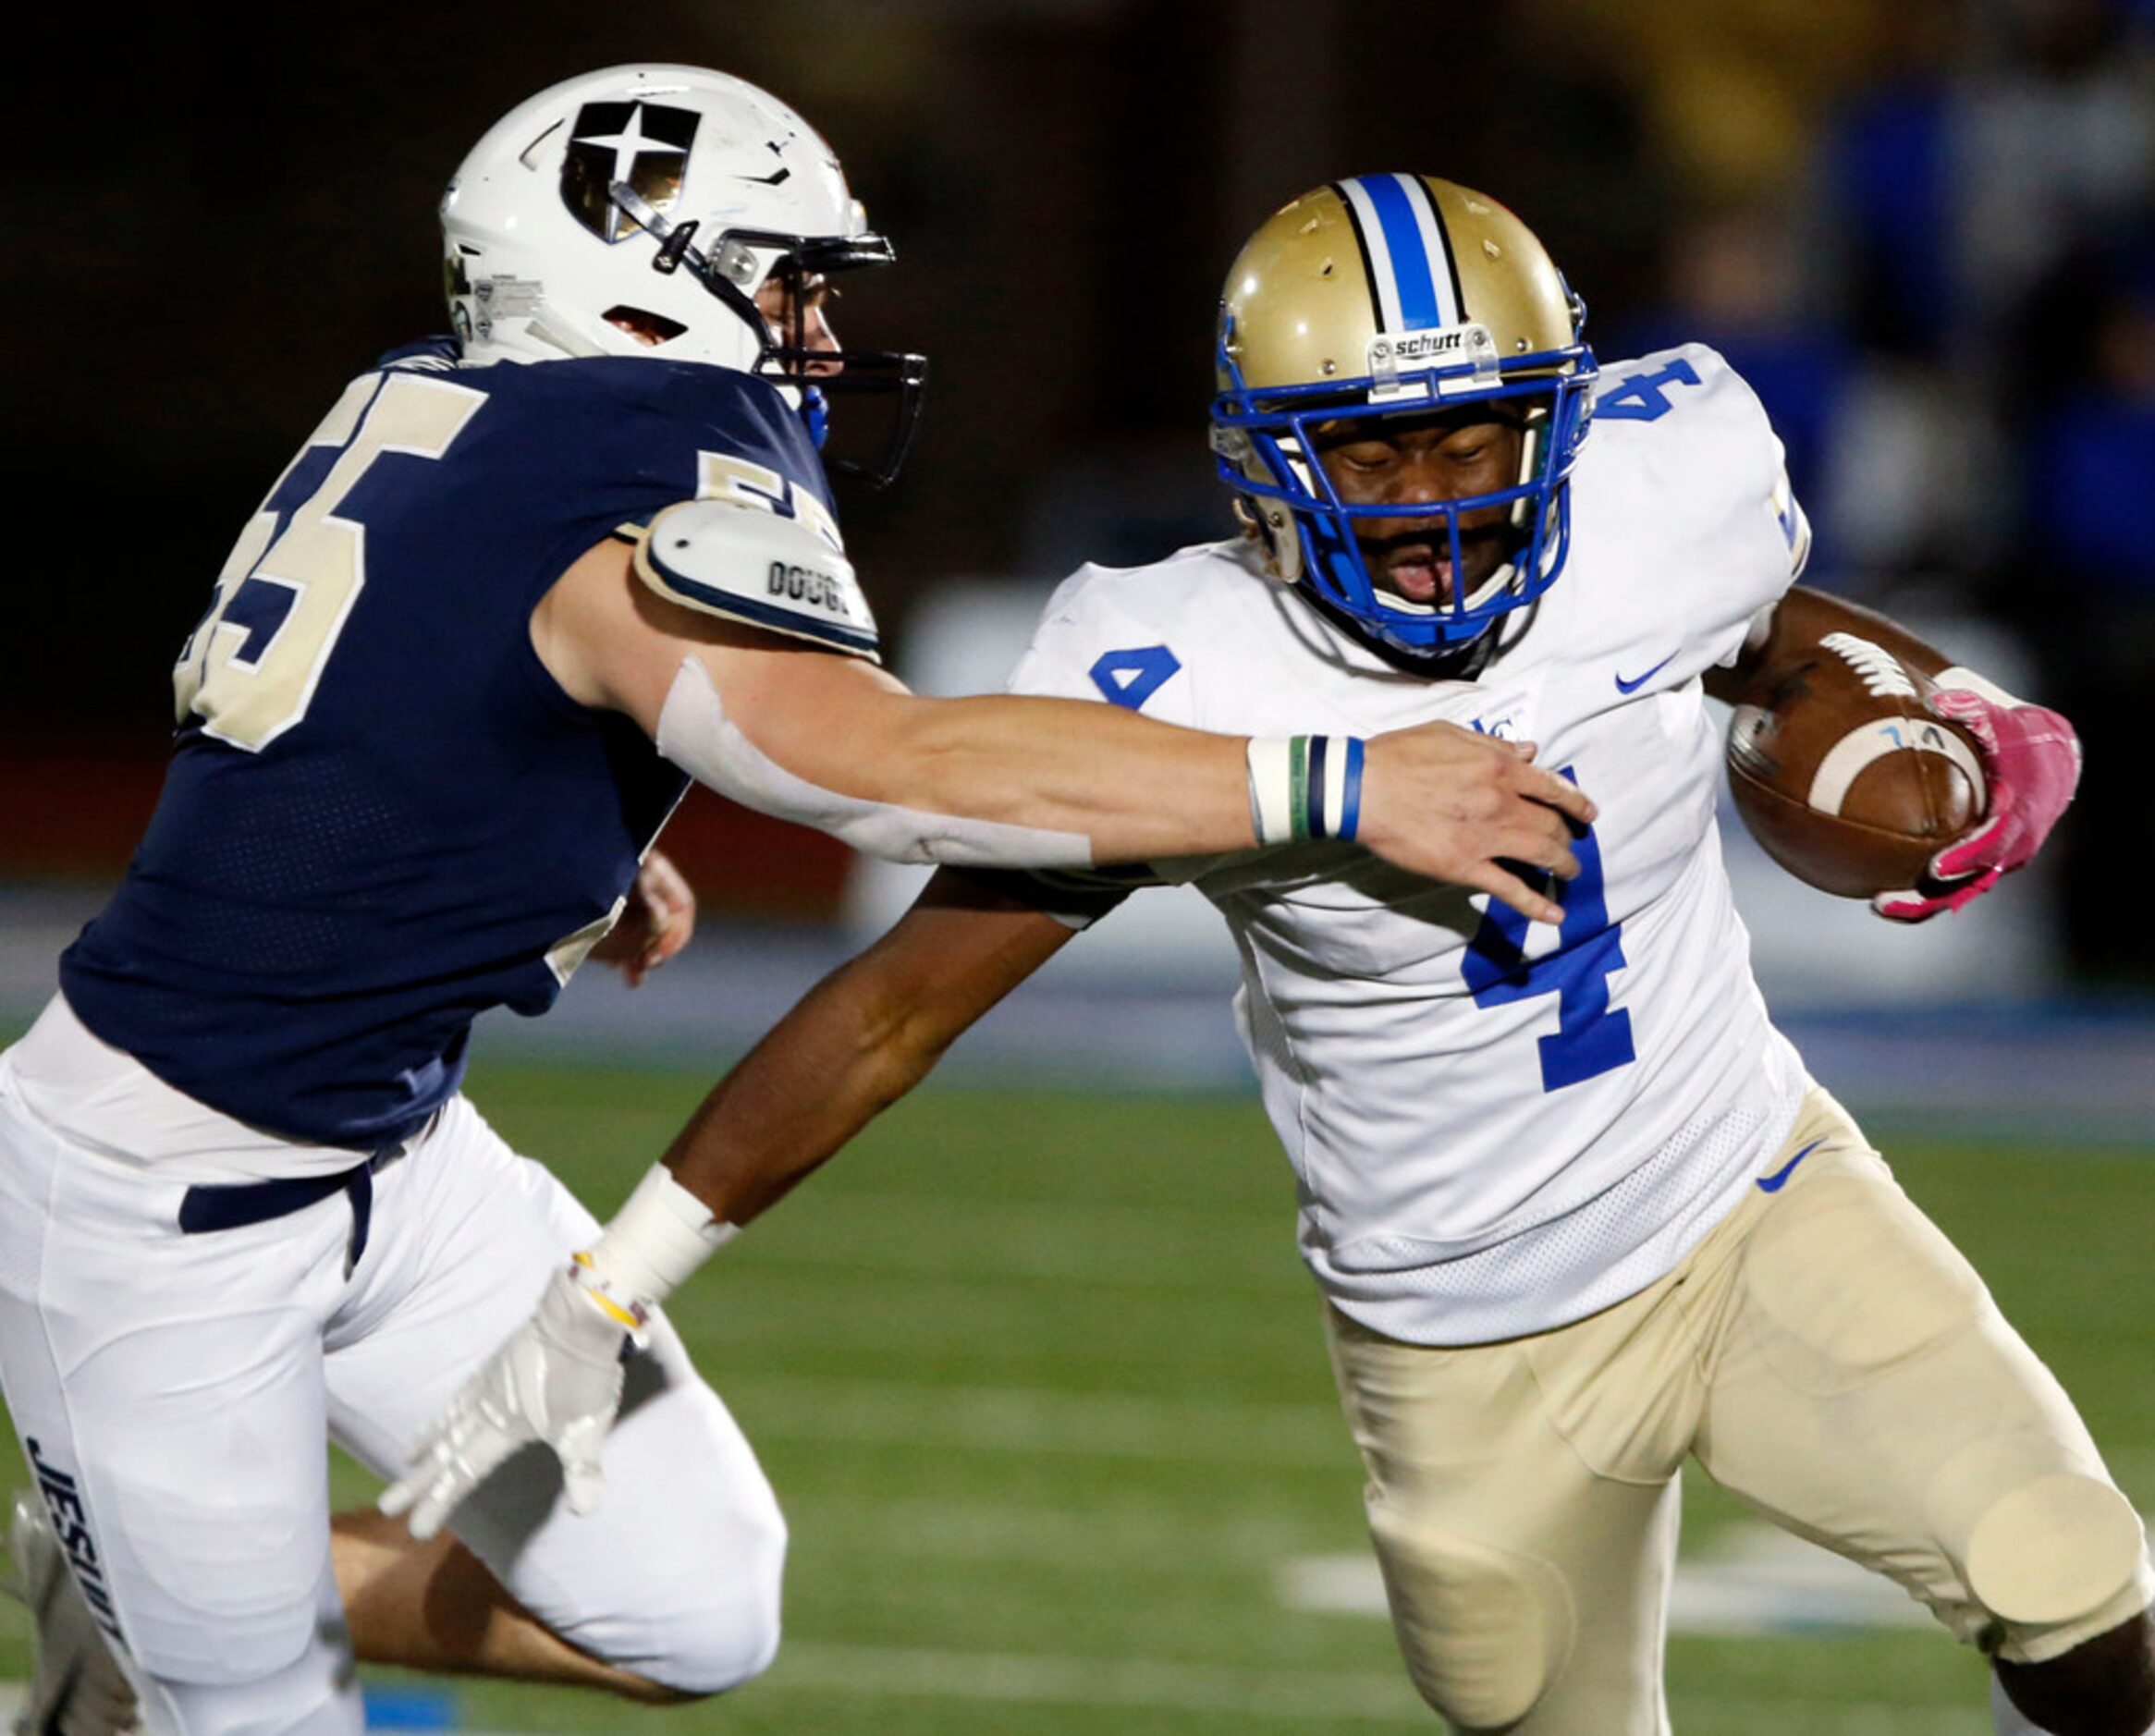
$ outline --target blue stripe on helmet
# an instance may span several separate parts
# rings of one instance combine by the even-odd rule
[[[1406,192],[1394,176],[1356,177],[1377,213],[1390,258],[1404,328],[1414,331],[1441,324],[1431,266],[1419,225]]]

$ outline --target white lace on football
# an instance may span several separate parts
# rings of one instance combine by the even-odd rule
[[[1848,633],[1837,632],[1827,635],[1820,642],[1821,646],[1837,654],[1862,680],[1868,694],[1875,698],[1896,697],[1913,699],[1917,696],[1915,685],[1897,658],[1874,642]]]

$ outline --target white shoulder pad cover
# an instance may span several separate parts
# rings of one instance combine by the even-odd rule
[[[1608,631],[1626,634],[1637,648],[1679,646],[1657,689],[1687,679],[1704,667],[1733,662],[1763,616],[1780,604],[1809,552],[1810,529],[1787,483],[1782,446],[1756,393],[1716,350],[1690,343],[1636,359],[1604,363],[1592,433],[1573,480],[1573,566],[1565,581],[1596,581],[1574,591],[1573,608],[1591,612]],[[1634,553],[1602,564],[1601,551]]]
[[[765,507],[729,499],[698,499],[666,507],[653,519],[633,556],[636,572],[659,594],[686,606],[879,662],[877,626],[849,560],[799,520]]]
[[[863,853],[902,862],[988,868],[1090,869],[1093,865],[1091,840],[1084,836],[911,809],[826,789],[793,774],[764,753],[729,718],[707,671],[695,657],[686,657],[671,684],[658,721],[655,743],[666,759],[720,794],[758,811],[829,833]]]

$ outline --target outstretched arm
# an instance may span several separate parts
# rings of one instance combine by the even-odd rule
[[[1059,950],[1074,932],[1050,916],[999,896],[960,872],[937,873],[907,914],[874,946],[819,983],[708,1094],[664,1155],[667,1170],[717,1222],[741,1227],[765,1210],[926,1075],[952,1042]]]
[[[1932,858],[1925,886],[1878,895],[1872,908],[1892,921],[1917,922],[1964,906],[2034,858],[2072,798],[2079,776],[2082,750],[2070,722],[2055,712],[2017,700],[1975,671],[1956,664],[1881,615],[1800,585],[1792,589],[1754,633],[1733,667],[1708,673],[1707,691],[1732,703],[1770,704],[1775,689],[1818,658],[1826,636],[1841,632],[1868,641],[1936,684],[1928,704],[1937,715],[1965,727],[1978,745],[1985,770],[1989,803],[1979,824]]]
[[[927,1073],[953,1040],[1061,947],[1072,931],[1054,919],[948,870],[936,877],[906,916],[875,946],[817,984],[713,1091],[595,1244],[556,1276],[533,1317],[478,1369],[414,1449],[408,1472],[382,1496],[385,1513],[409,1512],[414,1536],[433,1536],[459,1502],[521,1445],[543,1440],[561,1458],[570,1508],[588,1512],[600,1499],[599,1453],[620,1400],[622,1339],[640,1330],[651,1309],[717,1245],[782,1196]]]
[[[610,542],[585,554],[545,598],[532,623],[536,650],[565,689],[583,703],[626,713],[699,776],[734,797],[836,832],[874,853],[972,865],[1076,867],[1227,853],[1262,842],[1253,813],[1253,771],[1244,739],[1173,727],[1104,703],[1022,697],[924,700],[872,664],[690,609],[659,595],[635,575],[627,545]],[[1440,723],[1369,740],[1352,802],[1345,800],[1345,749],[1331,756],[1335,818],[1359,812],[1359,841],[1410,871],[1491,892],[1542,922],[1561,912],[1503,862],[1573,875],[1572,827],[1592,820],[1591,801],[1515,747]],[[1279,801],[1258,805],[1284,814],[1290,772],[1280,758]]]

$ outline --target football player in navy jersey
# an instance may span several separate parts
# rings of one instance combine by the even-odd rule
[[[149,1729],[357,1731],[361,1712],[349,1662],[493,1669],[666,1696],[716,1692],[759,1672],[774,1653],[785,1528],[753,1455],[657,1305],[693,1259],[732,1232],[659,1169],[603,1244],[595,1223],[546,1173],[506,1148],[459,1091],[473,1018],[496,1006],[542,1013],[629,905],[663,906],[664,869],[647,852],[689,779],[902,861],[1079,868],[1234,848],[1292,793],[1291,769],[1266,745],[1058,700],[916,698],[879,670],[875,621],[842,545],[817,443],[833,400],[883,385],[904,410],[918,395],[918,358],[843,351],[824,313],[829,275],[875,265],[891,250],[867,225],[822,140],[795,113],[719,74],[665,65],[614,68],[556,86],[514,110],[474,148],[442,206],[455,337],[398,351],[349,385],[248,521],[175,670],[174,758],[158,807],[124,883],[60,962],[61,995],[0,1062],[0,1373],[40,1498],[18,1517],[46,1640],[31,1722],[82,1723],[85,1674],[116,1656]],[[1556,908],[1519,868],[1572,874],[1571,827],[1592,808],[1527,754],[1449,725],[1388,733],[1337,764],[1332,827],[1407,869],[1484,886],[1527,916]],[[333,1556],[322,1443],[326,1436],[386,1473],[533,1307],[558,1330],[549,1356],[614,1392],[626,1380],[621,1427],[585,1430],[592,1451],[503,1470],[422,1546],[384,1522],[348,1522]],[[631,961],[678,943],[679,900]],[[887,476],[903,453],[907,416],[870,470]],[[601,1437],[613,1494],[594,1519]]]
[[[1221,308],[1213,446],[1249,532],[1128,570],[1085,567],[1056,593],[1010,685],[1251,737],[1254,758],[1296,716],[1365,734],[1432,717],[1533,740],[1598,802],[1551,922],[1342,848],[1333,832],[1357,735],[1289,740],[1303,799],[1261,815],[1261,849],[1154,862],[1148,878],[1194,883],[1230,923],[1243,963],[1236,1017],[1298,1187],[1300,1252],[1318,1284],[1341,1402],[1367,1471],[1366,1512],[1402,1655],[1417,1688],[1451,1730],[1494,1736],[1666,1736],[1662,1648],[1684,1459],[1783,1525],[1892,1578],[1990,1662],[2000,1736],[2155,1736],[2155,1646],[2143,1528],[2065,1394],[1767,1014],[1720,860],[1713,814],[1723,744],[1703,696],[1758,706],[1830,658],[1888,688],[1919,672],[1978,746],[1953,745],[1990,792],[1983,820],[1933,859],[1933,883],[1877,899],[1880,916],[1909,922],[1963,907],[2034,855],[2075,787],[2074,730],[1867,612],[1797,584],[1810,540],[1762,407],[1725,361],[1700,345],[1598,365],[1577,307],[1533,233],[1494,200],[1432,177],[1352,177],[1293,200],[1261,226],[1231,269]],[[1128,878],[944,870],[888,936],[814,990],[715,1092],[667,1155],[667,1189],[688,1189],[715,1220],[745,1225],[924,1074],[951,1040],[1127,892]],[[541,1439],[584,1464],[612,1401],[584,1316],[540,1311],[457,1398],[393,1499],[433,1524],[511,1447]],[[670,1281],[699,1258],[647,1180],[594,1248],[668,1246]]]

